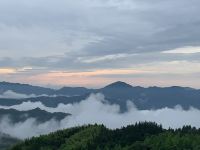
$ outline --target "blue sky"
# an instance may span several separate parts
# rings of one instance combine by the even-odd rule
[[[196,0],[169,0],[165,1],[159,0],[58,0],[0,0],[0,76],[2,81],[20,82],[43,85],[63,86],[64,85],[75,86],[100,87],[106,84],[119,80],[127,82],[134,85],[147,86],[164,86],[179,85],[200,88],[200,23],[200,1]]]

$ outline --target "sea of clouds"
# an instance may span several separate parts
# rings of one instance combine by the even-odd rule
[[[138,110],[134,104],[130,101],[127,101],[127,105],[128,111],[121,113],[120,110],[120,106],[116,104],[112,104],[108,103],[102,94],[91,94],[88,98],[78,103],[68,104],[59,104],[57,108],[52,108],[44,106],[41,102],[23,102],[22,104],[10,106],[0,106],[0,108],[9,109],[11,108],[22,111],[23,110],[30,110],[35,108],[39,108],[46,111],[51,112],[61,112],[70,113],[71,115],[58,122],[54,120],[50,120],[44,123],[38,124],[34,118],[30,118],[24,122],[20,122],[15,124],[12,124],[9,118],[5,116],[0,122],[0,131],[22,139],[29,137],[36,136],[54,131],[65,128],[77,126],[81,125],[92,124],[96,123],[99,124],[103,124],[107,127],[113,129],[118,128],[141,121],[153,121],[159,124],[162,124],[164,128],[176,128],[181,127],[184,125],[191,125],[196,127],[200,127],[200,120],[199,118],[200,114],[200,110],[193,108],[188,109],[190,110],[184,110],[179,106],[173,108],[165,108],[154,110]]]

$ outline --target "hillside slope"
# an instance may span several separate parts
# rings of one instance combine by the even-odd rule
[[[193,128],[189,126],[184,126],[183,128],[175,130],[170,129],[168,130],[163,129],[162,127],[154,123],[148,122],[144,122],[142,123],[138,123],[134,125],[127,126],[120,129],[112,130],[108,129],[102,125],[91,125],[71,128],[55,132],[48,135],[43,135],[39,137],[35,137],[24,141],[24,142],[20,143],[9,150],[71,150],[130,150],[157,150],[164,149],[162,150],[177,149],[199,149],[200,141],[200,129]]]

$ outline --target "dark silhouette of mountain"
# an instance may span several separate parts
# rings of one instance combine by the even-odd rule
[[[40,123],[48,121],[52,119],[58,120],[59,121],[63,119],[67,116],[69,115],[71,114],[69,114],[58,112],[53,113],[47,112],[38,108],[35,109],[26,111],[20,111],[13,109],[0,109],[0,119],[3,119],[5,117],[9,117],[9,118],[12,124],[13,123],[22,122],[28,119],[32,118],[36,119],[37,122]]]
[[[126,101],[129,100],[133,100],[133,98],[137,97],[138,93],[140,93],[140,89],[142,88],[138,87],[134,87],[126,83],[119,81],[114,83],[113,83],[104,87],[104,88],[98,90],[96,91],[105,95],[106,99],[109,99],[109,102],[113,104],[116,103],[114,104],[118,104],[120,105],[122,110],[126,110]]]
[[[46,96],[31,98],[24,99],[25,101],[38,102],[38,101],[44,104],[45,106],[50,107],[54,107],[54,108],[58,106],[58,104],[66,104],[79,102],[85,99],[90,95],[88,94],[85,95],[76,96],[72,96],[68,97],[64,96],[48,97]]]
[[[24,102],[40,102],[44,105],[48,107],[52,107],[54,108],[58,106],[58,104],[67,104],[72,103],[79,102],[85,99],[90,95],[88,93],[87,95],[75,96],[68,97],[64,96],[49,97],[47,96],[36,97],[21,99],[10,99],[0,98],[0,105],[3,106],[9,106],[22,104]]]
[[[33,94],[37,96],[40,95],[46,95],[50,96],[55,95],[74,96],[87,94],[92,92],[93,90],[94,89],[89,89],[82,87],[64,87],[60,89],[56,90],[48,88],[46,88],[38,86],[34,86],[27,84],[14,83],[4,82],[0,82],[0,94],[1,94],[7,91],[12,91],[17,93],[29,95]]]
[[[98,89],[89,89],[81,87],[66,87],[56,90],[49,89],[46,91],[49,91],[48,95],[52,95],[56,94],[59,96],[53,97],[43,96],[31,98],[22,99],[18,100],[12,99],[0,99],[0,105],[9,106],[17,104],[20,104],[25,101],[38,102],[38,101],[42,102],[45,106],[52,107],[56,107],[60,103],[66,104],[70,103],[79,102],[85,99],[92,93],[100,93],[104,94],[106,99],[112,104],[120,104],[122,111],[126,110],[126,104],[127,100],[132,101],[136,105],[138,109],[157,109],[167,107],[172,108],[178,105],[182,106],[185,109],[189,109],[191,106],[200,109],[200,90],[194,89],[192,88],[175,86],[162,88],[160,87],[150,87],[146,88],[138,86],[132,86],[123,82],[119,81]],[[19,87],[20,90],[15,90],[16,92],[18,91],[26,93],[26,86],[28,90],[29,88],[28,93],[31,93],[30,89],[35,86],[17,84],[16,89]],[[12,90],[8,85],[5,89],[1,82],[0,87],[1,91]],[[12,83],[8,83],[12,88]],[[35,87],[39,89],[43,87]],[[20,88],[21,85],[24,88]],[[42,93],[44,94],[44,92],[40,92]]]
[[[96,91],[102,93],[106,96],[105,97],[114,99],[118,101],[124,101],[124,99],[131,99],[137,95],[143,88],[139,87],[134,87],[126,83],[118,81],[118,82],[113,83],[101,89],[100,89]]]
[[[17,93],[29,95],[33,94],[38,95],[46,94],[47,95],[51,95],[55,93],[55,91],[53,89],[47,88],[36,86],[34,86],[27,84],[12,83],[6,82],[0,82],[0,93],[2,93],[9,90]]]
[[[55,92],[59,95],[62,95],[75,96],[80,95],[85,95],[85,94],[93,92],[93,90],[92,89],[88,89],[83,87],[64,87],[60,89]]]
[[[160,88],[162,87],[151,87],[147,88],[139,87],[140,86],[133,87],[122,82],[118,82],[111,84],[103,88],[98,91],[104,94],[106,98],[109,98],[110,103],[116,103],[120,105],[123,111],[126,107],[126,101],[128,100],[132,101],[136,105],[138,109],[158,109],[166,107],[173,108],[177,105],[179,105],[183,107],[183,109],[189,109],[191,106],[200,109],[200,90],[195,89],[186,87],[182,87],[176,86]]]
[[[129,89],[127,88],[132,88],[134,87],[124,82],[118,81],[113,83],[112,83],[108,85],[105,87],[103,88],[108,89],[110,89],[108,88],[113,89],[114,87],[114,89],[118,88],[122,88]]]

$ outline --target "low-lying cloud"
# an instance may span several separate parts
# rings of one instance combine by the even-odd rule
[[[28,98],[32,97],[36,97],[36,95],[34,94],[27,95],[25,94],[17,93],[11,90],[7,90],[9,91],[5,91],[4,93],[0,94],[0,98],[9,98],[13,99],[11,98],[15,99]]]
[[[0,93],[0,98],[11,99],[23,99],[28,98],[39,97],[43,96],[48,97],[53,97],[62,96],[64,95],[48,95],[44,94],[40,95],[32,94],[24,94],[15,92],[11,90],[8,90],[6,91],[1,94]]]
[[[65,104],[61,104],[56,108],[49,108],[45,106],[39,102],[34,103],[28,102],[20,104],[21,105],[11,106],[11,107],[18,110],[25,110],[34,108],[38,107],[44,110],[51,112],[67,112],[73,115],[67,117],[59,122],[53,120],[40,124],[38,124],[32,117],[24,122],[22,122],[15,124],[11,124],[8,118],[4,118],[0,123],[0,131],[22,139],[25,138],[42,134],[44,134],[60,129],[81,125],[98,123],[99,124],[103,124],[107,127],[112,129],[117,128],[131,124],[141,121],[153,121],[163,125],[164,128],[170,128],[168,127],[175,128],[181,127],[184,125],[191,125],[196,127],[200,127],[200,120],[198,119],[200,115],[200,110],[193,108],[191,108],[187,111],[178,106],[173,109],[169,108],[165,108],[156,110],[138,110],[132,102],[127,101],[127,108],[128,108],[127,112],[120,113],[120,106],[115,104],[109,104],[104,98],[103,94],[91,94],[87,99],[82,101],[78,103],[63,105]],[[5,107],[8,109],[9,107]]]

